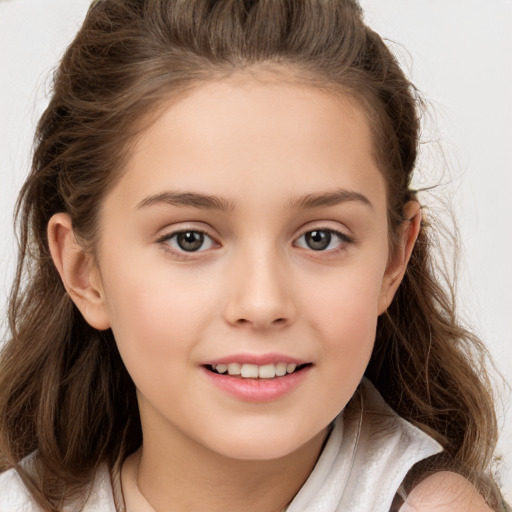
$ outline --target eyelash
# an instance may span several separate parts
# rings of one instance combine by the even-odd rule
[[[202,230],[196,229],[182,229],[161,237],[157,241],[161,246],[164,251],[180,258],[184,259],[188,258],[192,255],[201,253],[209,249],[219,245],[212,236]],[[172,246],[172,240],[177,238],[181,235],[185,235],[190,234],[200,235],[203,239],[200,247],[196,250],[187,251],[182,248]],[[211,246],[206,249],[201,248],[207,238],[210,242]]]
[[[182,229],[161,237],[157,241],[161,246],[164,251],[182,259],[190,258],[193,255],[198,254],[220,245],[214,238],[204,231],[199,229]],[[304,232],[298,237],[294,241],[293,245],[302,249],[316,253],[322,253],[335,254],[346,249],[346,246],[354,243],[354,239],[342,232],[331,228],[323,227],[311,229]],[[333,234],[338,240],[337,247],[329,249],[325,248],[321,249],[314,249],[310,247],[298,245],[298,241],[310,234],[316,233],[329,234],[327,247],[331,244]],[[190,234],[199,235],[202,239],[201,245],[195,250],[188,251],[180,247],[173,247],[171,241],[182,235]],[[203,247],[205,240],[209,240],[210,246],[205,249]]]
[[[312,251],[314,253],[322,253],[335,254],[346,249],[348,245],[353,244],[354,240],[353,238],[340,231],[331,228],[325,227],[315,227],[314,229],[310,229],[306,231],[295,240],[294,245],[295,245],[306,250]],[[325,233],[329,234],[329,245],[331,244],[333,234],[338,240],[337,247],[328,250],[324,249],[320,249],[316,250],[311,247],[301,247],[298,245],[298,241],[306,236],[315,232],[320,233]]]

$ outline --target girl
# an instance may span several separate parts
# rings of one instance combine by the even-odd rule
[[[505,510],[505,506],[488,470],[496,439],[496,422],[486,374],[478,363],[484,351],[478,339],[457,324],[451,300],[439,284],[430,253],[432,224],[426,222],[410,182],[417,154],[419,99],[380,37],[363,24],[360,7],[352,0],[172,0],[100,0],[92,5],[83,26],[66,53],[56,74],[53,97],[39,124],[32,171],[20,194],[21,254],[10,306],[11,337],[2,353],[0,369],[0,443],[1,451],[0,510],[273,511]]]

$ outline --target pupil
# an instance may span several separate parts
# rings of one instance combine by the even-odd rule
[[[309,247],[314,250],[322,250],[326,249],[329,245],[331,241],[331,233],[327,231],[320,231],[316,230],[310,232],[306,234],[306,242]]]
[[[177,235],[177,242],[180,248],[185,251],[196,251],[201,248],[204,242],[204,234],[197,232],[184,232]]]

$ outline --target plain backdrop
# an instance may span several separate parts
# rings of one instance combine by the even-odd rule
[[[416,185],[421,186],[437,185],[435,192],[421,197],[429,209],[440,209],[439,198],[444,198],[443,214],[447,220],[452,209],[459,223],[462,255],[458,296],[461,317],[483,338],[506,380],[512,382],[512,71],[512,0],[362,0],[368,23],[386,38],[428,104]],[[6,298],[12,277],[15,260],[15,242],[12,226],[12,212],[17,192],[29,168],[32,135],[38,118],[46,104],[52,69],[76,32],[91,0],[0,0],[0,263],[2,270],[0,281],[0,312],[4,323]],[[509,406],[512,396],[504,383],[499,386],[502,432],[498,451],[503,455],[502,478],[506,496],[512,501],[512,411]]]

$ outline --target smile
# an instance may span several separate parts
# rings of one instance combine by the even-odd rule
[[[227,364],[222,363],[214,365],[206,365],[207,369],[214,373],[221,374],[227,374],[231,376],[249,379],[253,379],[257,378],[262,379],[272,379],[294,373],[301,370],[310,364],[310,363],[298,365],[294,363],[289,363],[283,362],[260,365],[253,364],[232,362]]]

